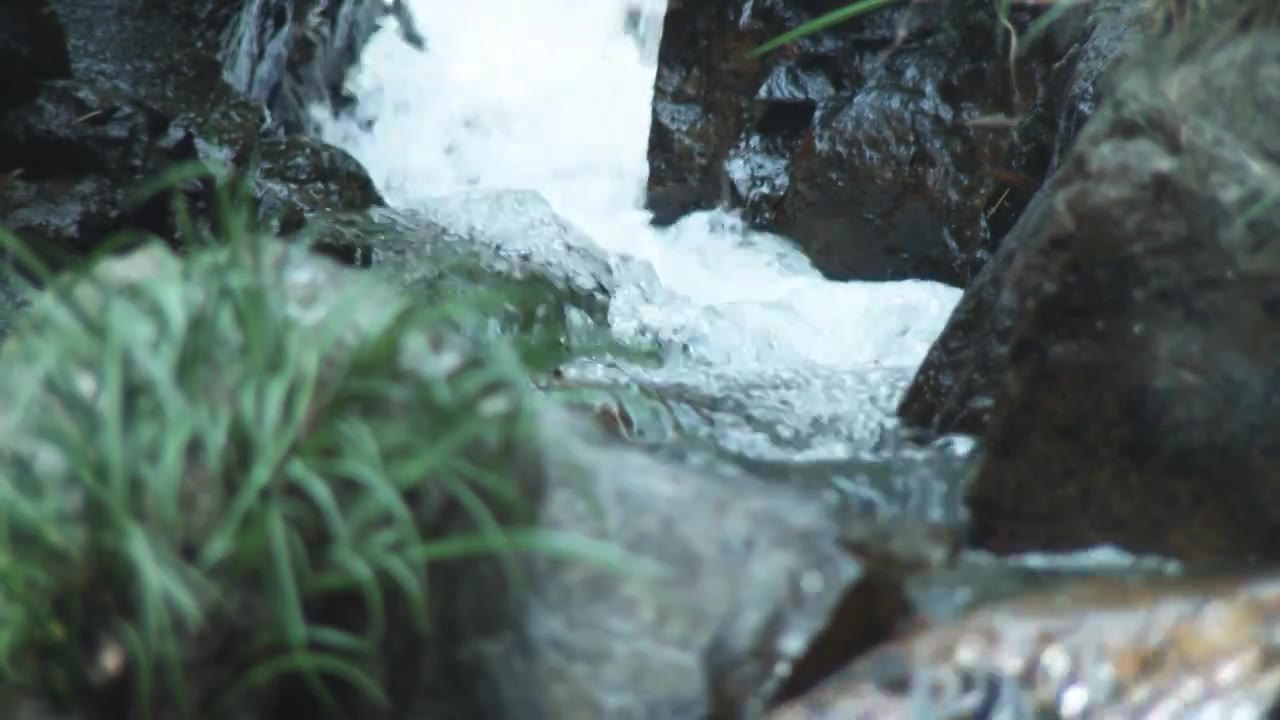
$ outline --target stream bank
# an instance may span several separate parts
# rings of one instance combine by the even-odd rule
[[[596,559],[532,552],[414,565],[431,579],[429,635],[398,624],[367,667],[384,671],[392,706],[359,708],[358,717],[619,718],[1070,717],[1084,712],[1155,716],[1175,702],[1186,715],[1227,707],[1264,718],[1274,705],[1274,576],[1246,565],[1272,557],[1270,242],[1276,231],[1274,109],[1275,36],[1262,9],[1214,40],[1151,32],[1131,5],[1098,0],[1071,11],[1010,73],[989,3],[914,4],[847,25],[756,61],[741,51],[815,13],[816,3],[781,0],[741,3],[574,3],[405,3],[375,31],[382,9],[359,3],[213,2],[168,7],[104,1],[16,5],[38,76],[0,102],[1,221],[30,242],[84,253],[117,228],[140,227],[178,246],[178,256],[152,246],[103,265],[88,297],[178,296],[167,312],[198,318],[203,280],[187,275],[169,204],[129,207],[128,188],[179,159],[218,159],[244,169],[255,152],[265,160],[251,177],[255,210],[271,232],[318,231],[325,256],[278,247],[283,293],[300,324],[334,313],[378,318],[398,306],[443,307],[478,287],[520,290],[461,328],[470,342],[550,340],[571,360],[506,388],[532,406],[532,432],[489,435],[517,459],[499,474],[511,486],[475,485],[492,516],[418,504],[409,524],[436,539],[500,524],[589,541]],[[4,341],[13,396],[43,398],[59,374],[19,363],[39,324]],[[455,345],[392,337],[411,367],[471,367]],[[110,675],[74,717],[128,716],[127,675]],[[241,716],[311,706],[287,683],[267,686]],[[448,437],[459,425],[387,429],[387,440]],[[356,628],[361,600],[309,617]],[[210,212],[211,180],[181,187],[196,212]],[[91,377],[100,358],[84,347],[74,358]],[[1022,33],[1037,19],[1024,7],[1009,21]],[[103,609],[113,621],[134,619],[124,602]],[[54,476],[59,464],[4,465]],[[198,676],[207,658],[193,651],[185,668]],[[393,398],[419,387],[397,374]],[[31,451],[14,441],[5,462]],[[15,427],[40,428],[38,411]],[[491,460],[492,443],[468,451]]]

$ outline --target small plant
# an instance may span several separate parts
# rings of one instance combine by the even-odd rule
[[[498,521],[519,503],[507,450],[529,416],[527,364],[506,343],[469,344],[452,331],[474,311],[466,302],[425,308],[379,286],[372,275],[290,260],[304,251],[258,232],[244,186],[224,181],[217,186],[218,232],[197,226],[175,200],[175,212],[192,249],[181,260],[159,244],[55,278],[23,245],[7,235],[4,241],[46,288],[0,347],[0,688],[129,717],[219,717],[290,693],[331,712],[385,707],[388,627],[430,643],[428,566],[435,561],[478,554],[538,549],[614,562],[610,549],[581,539]],[[462,525],[468,534],[445,534],[442,528]]]
[[[809,36],[841,23],[855,19],[880,8],[908,0],[860,0],[825,14],[802,24],[794,29],[772,39],[751,51],[750,55],[754,57],[765,54],[784,45]]]

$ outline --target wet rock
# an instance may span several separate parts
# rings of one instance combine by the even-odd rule
[[[281,215],[282,230],[296,229],[315,211],[361,209],[383,202],[361,167],[346,152],[306,137],[258,140],[256,132],[262,111],[250,102],[228,96],[218,112],[206,115],[188,113],[172,118],[133,97],[72,81],[44,83],[36,98],[0,119],[0,222],[35,247],[53,255],[82,256],[100,246],[108,237],[127,229],[176,240],[171,206],[166,193],[137,202],[133,193],[176,162],[198,160],[216,161],[244,169],[256,162],[255,187],[263,220]],[[207,184],[196,182],[182,185],[183,194],[198,218],[210,207]]]
[[[1273,576],[1192,580],[1101,579],[1078,582],[1068,589],[1019,599],[980,610],[957,621],[928,628],[878,650],[861,659],[813,693],[766,714],[767,720],[839,720],[877,717],[1269,717],[1280,698],[1280,667],[1274,637],[1280,614],[1280,581]]]
[[[11,0],[0,7],[0,67],[8,69],[0,77],[0,113],[22,104],[34,97],[41,81],[69,77],[71,72],[64,33],[47,0]]]
[[[350,264],[375,267],[388,273],[402,287],[429,294],[434,301],[444,302],[477,289],[497,289],[500,285],[517,294],[527,292],[541,299],[558,298],[557,304],[574,308],[595,321],[606,320],[610,294],[615,282],[613,269],[602,249],[554,211],[544,198],[532,191],[500,191],[457,194],[424,202],[412,210],[376,209],[369,212],[328,216],[313,241]]]
[[[775,0],[767,2],[673,3],[665,27],[656,87],[650,143],[649,204],[663,223],[677,210],[704,207],[719,198],[706,190],[724,187],[732,203],[744,207],[751,221],[795,238],[822,272],[836,279],[930,278],[963,285],[973,277],[1054,165],[1056,149],[1068,143],[1090,105],[1097,79],[1133,33],[1138,17],[1132,3],[1104,2],[1070,11],[1054,31],[1026,46],[1013,65],[990,2],[907,3],[877,11],[756,60],[746,57],[748,49],[831,8],[828,4]],[[1037,11],[1017,8],[1010,20],[1021,33]],[[697,202],[672,203],[672,196]]]
[[[1016,329],[1018,303],[1016,294],[1010,283],[1010,269],[1022,248],[1031,244],[1048,223],[1051,210],[1050,197],[1055,184],[1052,180],[1033,199],[994,255],[969,285],[938,339],[933,344],[902,398],[897,414],[906,425],[939,434],[962,433],[979,436],[986,430],[1007,367],[1009,347]]]
[[[849,658],[866,651],[888,638],[910,616],[912,608],[904,587],[904,579],[942,565],[950,559],[956,538],[932,526],[896,520],[888,524],[865,520],[846,529],[844,545],[864,562],[864,575],[840,597],[839,603],[826,614],[796,613],[795,601],[750,595],[750,587],[719,626],[704,655],[712,701],[712,719],[756,718],[765,707],[801,695],[839,668]]]
[[[163,197],[137,204],[130,195],[137,186],[174,162],[194,158],[189,149],[166,133],[168,123],[162,115],[132,99],[70,81],[54,81],[42,85],[36,98],[0,118],[0,222],[40,251],[55,255],[84,255],[101,244],[110,235],[130,227],[165,237],[174,234],[167,199]],[[198,185],[191,199],[198,203]]]
[[[185,110],[201,112],[209,110],[216,100],[221,71],[216,45],[210,47],[202,31],[217,34],[220,29],[201,22],[196,12],[196,0],[167,3],[131,3],[118,0],[50,0],[50,4],[65,29],[73,75],[76,80],[100,90],[136,99],[165,114],[175,114]]]
[[[1101,542],[1181,558],[1275,559],[1280,517],[1276,512],[1280,410],[1275,390],[1280,371],[1275,293],[1280,267],[1274,240],[1280,233],[1280,205],[1274,201],[1280,182],[1280,144],[1272,123],[1258,121],[1280,113],[1280,35],[1259,31],[1223,42],[1160,46],[1126,71],[1114,95],[1091,120],[1056,181],[1045,225],[1024,245],[1003,278],[1017,298],[1015,328],[970,501],[978,543],[1001,553],[1038,548],[1077,548]]]
[[[300,228],[314,212],[363,209],[383,202],[364,171],[349,154],[309,137],[279,135],[262,105],[239,94],[223,81],[223,65],[218,56],[231,5],[253,9],[264,3],[198,2],[123,6],[113,0],[54,0],[50,4],[24,2],[1,12],[25,29],[29,53],[44,52],[44,59],[29,58],[35,72],[21,76],[35,83],[48,74],[74,72],[75,79],[31,84],[21,105],[4,93],[12,108],[0,121],[0,224],[12,229],[37,248],[54,255],[79,256],[99,247],[105,238],[126,229],[174,239],[175,229],[168,197],[162,193],[143,203],[132,192],[179,161],[214,161],[243,171],[251,168],[260,217],[286,232]],[[197,220],[208,220],[209,184],[191,181],[181,188]],[[66,29],[66,48],[40,49],[32,43],[52,43],[60,22]],[[324,3],[345,18],[352,7],[380,3]],[[241,63],[265,62],[262,58],[239,58]],[[330,71],[339,66],[330,58]]]
[[[988,263],[973,278],[939,338],[931,348],[899,406],[898,414],[905,424],[945,434],[955,432],[981,435],[987,425],[1007,364],[1008,349],[1014,334],[1019,297],[1010,285],[1010,269],[1016,257],[1042,233],[1049,218],[1054,183],[1052,176],[1026,205]],[[1110,72],[1138,49],[1147,38],[1144,9],[1137,3],[1108,0],[1089,4],[1087,15],[1066,14],[1061,24],[1074,20],[1083,22],[1078,41],[1067,51],[1058,74],[1061,79],[1061,106],[1050,134],[1056,139],[1051,167],[1055,169],[1085,120],[1095,112]],[[1072,33],[1070,25],[1061,32]]]
[[[1118,64],[1133,54],[1148,38],[1152,24],[1149,14],[1152,9],[1124,0],[1093,0],[1084,12],[1076,13],[1076,18],[1066,17],[1065,22],[1079,19],[1083,24],[1077,39],[1066,53],[1061,85],[1062,103],[1056,119],[1054,158],[1052,167],[1056,168],[1087,120],[1096,111],[1106,89],[1108,76]]]
[[[266,2],[215,2],[215,10],[228,14],[231,6],[237,7],[228,30],[232,40],[227,49],[226,79],[249,97],[264,102],[276,124],[287,133],[307,133],[316,129],[310,115],[312,106],[336,108],[346,103],[343,87],[348,70],[355,65],[365,44],[389,14],[398,26],[406,42],[420,49],[426,49],[411,13],[402,0],[388,3],[377,0],[270,0]]]
[[[904,611],[898,574],[947,556],[941,539],[881,546],[875,533],[848,529],[857,521],[788,488],[684,469],[582,428],[589,423],[556,413],[544,417],[527,464],[534,516],[541,526],[602,541],[634,558],[613,566],[533,555],[520,561],[521,584],[513,586],[497,566],[483,573],[484,561],[473,563],[441,583],[447,629],[463,650],[451,659],[442,682],[461,703],[450,709],[462,717],[599,718],[702,718],[716,706],[749,705],[757,694],[770,695],[779,663],[798,662],[839,609],[844,624],[830,630],[843,654],[880,639]],[[704,655],[711,659],[712,670],[704,677]],[[878,555],[867,546],[887,547]]]
[[[239,96],[225,86],[215,106],[207,113],[184,112],[174,119],[171,131],[188,139],[198,159],[245,170],[252,169],[259,219],[284,233],[298,231],[315,213],[353,211],[383,205],[384,201],[361,165],[347,152],[311,137],[302,135],[277,136],[263,130],[269,126],[268,115],[262,106]]]
[[[384,204],[383,199],[358,161],[346,151],[309,136],[292,135],[265,140],[258,145],[257,188],[260,214],[266,217],[276,217],[280,232],[291,232],[301,228],[314,213],[333,211],[353,211]]]

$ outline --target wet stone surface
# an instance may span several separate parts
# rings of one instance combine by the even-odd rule
[[[1009,64],[1007,40],[989,2],[910,3],[888,7],[755,59],[746,55],[753,47],[827,10],[830,4],[782,0],[763,2],[676,2],[668,12],[659,64],[649,148],[649,204],[662,224],[684,211],[725,202],[743,208],[750,221],[796,239],[820,270],[834,279],[928,278],[965,285],[981,268],[1092,109],[1097,83],[1136,32],[1134,4],[1099,3],[1074,10]],[[1023,33],[1035,13],[1019,8],[1009,20]]]
[[[363,209],[383,202],[364,171],[349,154],[308,137],[284,134],[285,125],[274,121],[258,101],[241,95],[225,79],[266,59],[241,53],[231,65],[223,64],[223,40],[239,31],[230,21],[248,5],[283,10],[291,33],[306,31],[318,49],[329,48],[321,21],[302,27],[303,3],[241,3],[224,0],[193,0],[175,3],[145,3],[134,0],[27,0],[3,10],[4,32],[21,31],[21,38],[2,45],[16,64],[33,70],[0,87],[0,222],[46,255],[72,258],[86,254],[123,230],[176,239],[169,197],[163,193],[146,200],[134,196],[140,186],[179,162],[214,161],[241,171],[253,168],[252,180],[262,220],[279,221],[281,231],[297,230],[316,211]],[[325,54],[328,73],[340,73],[356,58],[350,44],[370,26],[347,23],[350,14],[379,4],[359,1],[324,4],[335,16],[322,18],[342,28],[331,57]],[[209,182],[191,181],[179,188],[197,219],[206,218],[211,207]],[[254,87],[265,96],[276,95],[292,59],[272,57],[274,81]],[[263,41],[251,33],[247,44]]]
[[[1170,580],[1098,579],[1078,582],[1066,591],[1037,594],[987,607],[951,624],[924,629],[865,656],[806,698],[783,705],[765,715],[768,720],[841,720],[866,717],[1009,718],[1072,717],[1268,717],[1280,696],[1280,669],[1273,640],[1280,586],[1274,575],[1248,579]]]
[[[1273,201],[1280,147],[1268,124],[1257,121],[1280,113],[1280,95],[1263,78],[1280,75],[1280,44],[1273,30],[1260,32],[1178,55],[1170,48],[1156,48],[1126,72],[1114,96],[1090,122],[1055,182],[1046,223],[1023,244],[1005,276],[1017,312],[971,501],[980,543],[1002,552],[1036,548],[1080,548],[1099,542],[1190,559],[1276,559],[1280,517],[1274,511],[1280,405],[1275,402],[1280,344],[1272,299],[1280,268],[1273,241],[1280,229],[1280,208]]]

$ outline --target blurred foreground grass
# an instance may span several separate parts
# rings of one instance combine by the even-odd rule
[[[363,717],[388,705],[388,674],[422,672],[431,642],[429,564],[472,555],[539,549],[607,560],[608,550],[581,539],[498,520],[519,515],[519,494],[512,478],[512,447],[531,420],[528,369],[555,366],[564,350],[555,343],[469,341],[456,330],[484,312],[481,301],[425,306],[380,284],[375,275],[342,268],[281,242],[257,229],[247,187],[224,177],[217,185],[216,232],[192,220],[175,199],[185,249],[181,257],[156,241],[121,257],[94,260],[55,276],[20,241],[4,236],[14,259],[44,287],[0,347],[0,714],[21,696],[122,717],[225,717],[281,701]],[[209,174],[202,168],[180,168],[147,192]],[[390,648],[410,647],[412,657],[395,656]]]

